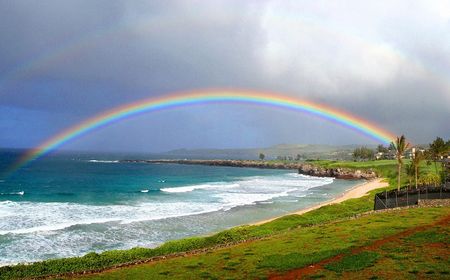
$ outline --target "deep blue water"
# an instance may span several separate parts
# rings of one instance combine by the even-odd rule
[[[167,240],[208,233],[234,226],[284,214],[331,198],[359,182],[336,180],[329,178],[316,178],[299,175],[292,171],[191,165],[133,163],[122,163],[117,160],[128,158],[152,158],[144,155],[65,153],[60,153],[37,160],[6,177],[0,178],[0,264],[26,262],[58,257],[77,256],[92,251],[102,251],[110,249],[124,249],[140,246],[153,247]],[[0,154],[0,175],[18,156],[18,152],[2,150]]]
[[[25,201],[54,202],[78,202],[90,204],[127,204],[134,200],[140,200],[142,196],[141,190],[148,190],[151,195],[161,195],[160,188],[200,184],[210,182],[228,182],[241,178],[250,176],[283,174],[287,171],[236,168],[165,164],[120,163],[116,161],[139,155],[126,155],[118,154],[117,156],[104,154],[92,155],[80,154],[59,154],[33,162],[13,174],[8,178],[2,178],[0,189],[2,194],[0,200]],[[12,160],[0,162],[0,168],[6,169]],[[18,157],[14,154],[9,156],[10,159]],[[20,192],[24,192],[24,195],[16,195]]]

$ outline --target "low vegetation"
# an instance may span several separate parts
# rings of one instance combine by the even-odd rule
[[[357,254],[349,255],[345,256],[340,260],[326,265],[325,268],[332,271],[339,273],[346,271],[357,271],[362,270],[368,267],[373,266],[380,257],[380,254],[375,252],[369,251],[365,251]]]

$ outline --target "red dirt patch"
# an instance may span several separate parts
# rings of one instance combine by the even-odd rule
[[[433,243],[428,243],[427,246],[433,248],[445,248],[446,246],[446,244],[441,242],[437,242]]]
[[[302,279],[304,276],[312,274],[323,268],[327,264],[337,261],[341,259],[345,256],[359,253],[363,251],[372,251],[377,249],[381,246],[387,243],[399,240],[399,239],[427,229],[431,226],[444,225],[448,225],[450,222],[450,215],[434,223],[421,226],[415,227],[409,229],[376,241],[366,246],[360,247],[353,250],[348,254],[339,254],[330,258],[325,259],[315,264],[305,267],[288,271],[286,274],[280,275],[273,274],[269,275],[269,279],[276,280],[287,279],[285,280],[296,279]],[[432,243],[441,248],[443,244],[439,243]]]

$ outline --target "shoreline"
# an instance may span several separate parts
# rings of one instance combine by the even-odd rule
[[[332,177],[338,179],[364,179],[369,180],[378,178],[378,176],[374,170],[370,169],[347,168],[343,167],[330,168],[321,166],[310,162],[302,161],[285,162],[281,161],[275,161],[271,160],[267,161],[259,160],[234,160],[228,159],[224,160],[214,159],[210,160],[194,159],[160,159],[154,160],[132,159],[119,160],[124,163],[136,163],[159,164],[182,164],[193,165],[218,166],[244,168],[276,169],[289,169],[296,170],[300,174],[318,177]]]
[[[372,190],[380,188],[387,187],[389,183],[384,182],[384,178],[376,178],[378,179],[373,179],[369,181],[358,184],[347,190],[343,193],[336,197],[327,201],[302,209],[283,215],[271,218],[248,224],[253,226],[256,225],[261,225],[272,221],[285,216],[290,215],[301,215],[308,212],[315,210],[323,206],[340,203],[344,201],[349,199],[362,197]]]
[[[349,199],[362,197],[370,191],[376,189],[388,186],[388,182],[383,182],[384,178],[378,178],[358,184],[350,188],[336,197],[331,199],[309,207],[291,212],[278,216],[251,223],[244,223],[240,225],[233,226],[233,227],[246,226],[256,226],[264,224],[286,216],[295,214],[297,215],[301,215],[324,206],[339,203]],[[39,263],[40,261],[34,262],[26,262],[14,264],[9,263],[7,264],[0,264],[0,267],[9,266],[13,267],[19,264],[33,265],[35,263]],[[52,258],[51,260],[57,260],[64,259],[66,258]],[[215,233],[211,233],[204,236],[209,236]],[[159,257],[165,258],[165,255]],[[110,249],[105,251],[111,251]],[[158,256],[154,257],[158,258]]]

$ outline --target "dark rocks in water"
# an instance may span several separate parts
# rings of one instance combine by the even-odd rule
[[[293,169],[298,170],[298,173],[301,174],[319,177],[334,177],[340,179],[364,179],[369,180],[377,177],[377,175],[372,169],[364,170],[358,170],[347,168],[328,168],[322,167],[308,163],[298,162],[287,163],[251,160],[186,160],[123,160],[120,162],[139,163],[164,163],[187,164],[205,165],[214,166],[244,167],[255,168],[278,169]]]
[[[303,174],[312,176],[327,177],[334,177],[338,179],[364,179],[368,180],[372,179],[377,178],[376,172],[370,169],[366,170],[358,170],[347,168],[326,168],[310,164],[301,164],[298,169],[299,174]]]

